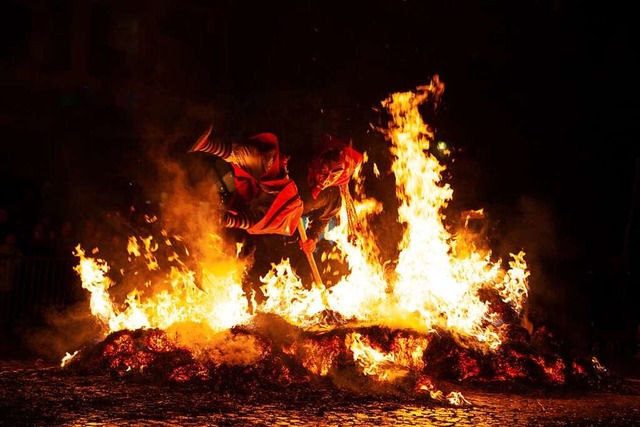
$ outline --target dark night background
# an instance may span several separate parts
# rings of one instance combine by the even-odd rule
[[[133,1],[79,0],[5,0],[0,7],[0,173],[3,184],[0,203],[7,211],[21,251],[27,255],[39,248],[31,242],[34,227],[47,230],[54,237],[65,222],[72,226],[74,240],[87,236],[86,224],[106,210],[123,209],[157,197],[147,184],[155,179],[148,154],[163,145],[180,160],[187,146],[211,123],[222,137],[238,138],[265,131],[277,134],[286,152],[303,160],[324,131],[349,140],[384,165],[384,139],[369,128],[381,118],[375,110],[390,93],[411,90],[438,74],[446,86],[443,101],[432,118],[439,138],[454,148],[454,162],[448,165],[456,209],[484,208],[499,254],[525,249],[531,266],[533,319],[550,324],[579,350],[600,352],[605,356],[629,356],[637,352],[638,252],[638,214],[633,208],[638,151],[639,93],[638,28],[629,9],[614,2],[596,4],[558,0],[436,2],[419,0],[262,2],[185,0]]]

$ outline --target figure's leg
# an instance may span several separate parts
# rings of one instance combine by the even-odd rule
[[[221,222],[221,225],[226,228],[237,228],[246,230],[257,223],[260,218],[260,213],[258,212],[248,210],[248,211],[237,213],[232,213],[228,211],[224,212]]]
[[[212,140],[210,137],[212,130],[211,125],[197,140],[191,147],[188,151],[189,153],[198,152],[202,152],[210,154],[226,159],[231,154],[232,144],[228,143],[220,142]]]

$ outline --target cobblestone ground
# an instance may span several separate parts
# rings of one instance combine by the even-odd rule
[[[640,383],[630,380],[622,381],[615,391],[551,391],[532,390],[515,393],[470,389],[460,390],[471,404],[464,406],[448,406],[425,398],[366,396],[334,390],[311,390],[290,388],[284,392],[263,390],[241,394],[223,393],[203,387],[149,384],[120,380],[106,376],[71,376],[54,366],[33,362],[0,362],[0,425],[67,426],[139,426],[160,425],[201,426],[205,425],[298,426],[414,426],[418,425],[439,426],[640,426]]]

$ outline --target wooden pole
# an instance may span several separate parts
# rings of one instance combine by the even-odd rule
[[[310,265],[314,280],[317,285],[323,285],[323,283],[319,273],[318,268],[312,253],[305,253],[305,254]],[[298,231],[303,242],[308,240],[305,229],[303,220],[301,218],[298,224]]]

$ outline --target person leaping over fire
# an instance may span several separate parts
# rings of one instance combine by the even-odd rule
[[[232,166],[235,187],[227,207],[221,218],[222,227],[242,229],[251,234],[278,234],[290,236],[294,233],[302,215],[303,205],[296,185],[288,175],[287,163],[290,158],[281,154],[277,137],[271,133],[261,133],[240,141],[230,142],[214,140],[211,136],[211,127],[189,148],[188,153],[202,152],[222,158]]]

